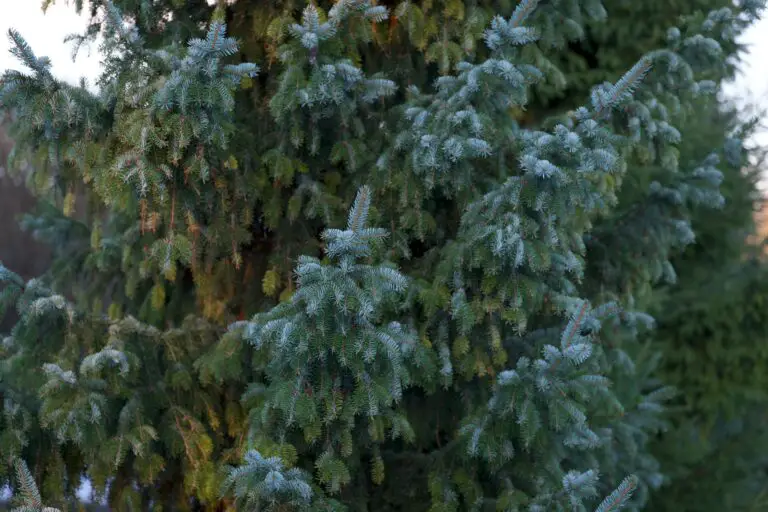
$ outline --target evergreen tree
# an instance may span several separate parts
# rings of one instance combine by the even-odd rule
[[[59,512],[58,509],[43,506],[40,494],[36,484],[26,464],[21,459],[14,459],[13,464],[19,486],[19,498],[20,506],[14,508],[11,512]]]
[[[381,4],[360,0],[299,4],[244,2],[91,2],[93,22],[79,44],[101,33],[106,61],[97,92],[58,81],[17,32],[10,31],[14,52],[30,71],[7,71],[2,78],[0,105],[15,115],[16,160],[30,159],[27,182],[48,204],[25,225],[58,252],[50,274],[28,283],[1,266],[2,303],[21,315],[0,351],[0,449],[31,463],[45,500],[64,505],[85,473],[114,508],[358,510],[372,509],[639,510],[665,479],[647,441],[663,427],[663,405],[672,391],[654,378],[657,356],[637,336],[653,319],[642,310],[652,285],[674,276],[671,255],[693,240],[692,208],[721,204],[716,154],[680,159],[684,121],[718,85],[734,35],[757,15],[758,1],[685,18],[617,81],[595,86],[579,108],[532,123],[521,115],[532,98],[557,84],[562,49],[607,15],[600,1],[440,2]]]
[[[761,148],[739,153],[739,141],[748,138],[754,129],[754,123],[744,122],[749,116],[720,101],[700,97],[696,108],[677,123],[685,137],[678,146],[682,160],[694,160],[719,147],[723,180],[720,190],[725,199],[724,209],[693,208],[691,212],[696,241],[672,260],[678,276],[674,284],[655,288],[648,302],[660,327],[649,336],[662,355],[660,377],[678,389],[675,405],[667,416],[673,425],[653,448],[665,475],[669,477],[663,491],[655,493],[650,510],[677,510],[682,502],[697,510],[736,510],[761,508],[764,499],[765,437],[759,425],[763,422],[759,397],[764,394],[762,343],[764,339],[761,284],[765,268],[748,243],[754,229],[753,215],[761,202],[757,185],[760,167],[746,162]],[[612,79],[624,68],[663,39],[668,19],[676,18],[683,12],[729,7],[732,3],[654,2],[633,3],[605,2],[610,15],[605,23],[591,23],[583,37],[565,53],[561,67],[568,82],[546,105],[546,109],[559,108],[579,102],[583,89],[598,79]],[[743,49],[733,41],[723,43],[728,65],[718,80],[732,79]],[[654,171],[637,158],[631,160],[629,174],[638,177]],[[547,96],[540,95],[528,111],[534,118],[541,115],[533,112]],[[746,18],[733,28],[742,31]],[[688,496],[701,496],[692,504]],[[632,205],[633,197],[622,201]]]
[[[754,213],[763,206],[757,184],[763,160],[750,163],[738,158],[722,166],[725,173],[723,192],[726,198],[726,215],[716,216],[706,211],[694,212],[693,222],[698,240],[676,258],[680,272],[677,286],[655,292],[655,310],[659,325],[653,341],[664,353],[661,377],[679,390],[672,417],[674,427],[659,440],[653,450],[663,462],[670,478],[669,485],[654,496],[650,506],[655,510],[674,510],[685,496],[695,495],[701,497],[689,505],[690,510],[758,510],[766,506],[765,484],[768,462],[765,457],[767,439],[764,431],[766,388],[763,378],[768,361],[763,347],[768,323],[764,309],[766,267],[761,244],[754,244],[749,240],[755,236]],[[733,126],[735,110],[725,113],[703,111],[712,122],[704,124],[698,130],[702,144],[716,144],[721,135],[718,125]],[[760,156],[765,151],[755,147],[748,156]]]

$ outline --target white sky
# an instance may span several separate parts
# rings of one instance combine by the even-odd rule
[[[92,83],[98,74],[99,66],[99,59],[95,46],[89,57],[87,47],[81,48],[77,61],[73,63],[71,58],[72,44],[64,44],[64,38],[71,33],[82,33],[86,27],[87,15],[80,17],[75,12],[73,3],[66,0],[57,0],[44,15],[41,9],[42,0],[0,0],[0,71],[11,68],[20,70],[24,69],[9,52],[10,44],[7,34],[10,28],[17,30],[27,41],[38,57],[47,56],[52,61],[54,75],[76,84],[81,76],[86,76]]]
[[[745,56],[741,71],[737,77],[736,81],[725,88],[726,94],[738,100],[743,104],[757,105],[768,110],[768,12],[766,12],[761,20],[752,26],[743,36],[742,41],[749,46],[749,54]],[[763,130],[755,137],[755,141],[763,145],[768,145],[768,119],[762,120]]]

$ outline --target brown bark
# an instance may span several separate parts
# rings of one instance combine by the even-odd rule
[[[27,279],[37,276],[44,272],[50,263],[50,251],[46,246],[37,242],[28,234],[22,231],[19,225],[19,216],[32,210],[35,206],[35,199],[22,184],[17,184],[7,175],[5,168],[7,157],[13,146],[12,142],[8,137],[3,126],[0,126],[0,260],[6,267]],[[0,319],[0,332],[6,331],[13,322],[12,318]]]

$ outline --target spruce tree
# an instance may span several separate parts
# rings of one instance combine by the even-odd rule
[[[18,487],[20,491],[17,500],[20,506],[13,508],[11,512],[60,512],[55,508],[43,506],[41,496],[36,484],[25,462],[19,459],[14,459],[13,465],[18,483]]]
[[[723,209],[695,207],[691,212],[696,241],[672,260],[677,276],[674,284],[656,286],[647,301],[659,326],[647,336],[661,353],[660,378],[678,389],[673,406],[667,417],[672,425],[657,441],[653,450],[667,479],[664,489],[653,494],[650,510],[677,510],[682,502],[697,510],[752,510],[764,506],[765,436],[761,428],[764,388],[760,375],[764,374],[762,296],[764,265],[748,242],[754,230],[753,216],[761,203],[757,186],[761,164],[747,163],[748,158],[760,157],[761,148],[754,147],[740,154],[739,140],[749,138],[755,127],[749,115],[711,97],[703,97],[677,126],[685,136],[678,146],[681,160],[694,160],[717,148],[722,160],[718,167],[724,175],[720,190],[726,201]],[[731,2],[658,2],[628,3],[607,1],[605,5],[611,16],[604,22],[589,24],[584,37],[566,51],[561,67],[568,85],[538,96],[526,113],[534,118],[541,117],[540,108],[557,109],[579,102],[584,89],[597,79],[612,79],[642,53],[660,44],[669,20],[683,13],[731,6]],[[740,62],[743,49],[735,40],[722,44],[728,63],[718,81],[733,79],[735,68]],[[637,177],[654,171],[640,159],[632,158],[629,173]],[[735,26],[736,31],[744,29],[746,18]],[[700,496],[693,504],[686,496]]]
[[[739,159],[726,160],[722,166],[725,176],[722,191],[726,198],[725,215],[713,215],[711,211],[694,211],[693,223],[698,239],[674,260],[680,270],[677,286],[655,291],[653,310],[659,324],[652,341],[663,353],[660,377],[678,389],[669,431],[654,443],[653,450],[661,460],[669,477],[668,485],[654,495],[649,506],[655,510],[674,510],[685,496],[701,496],[688,508],[698,511],[735,510],[760,510],[766,503],[764,484],[767,470],[765,420],[766,387],[763,376],[768,362],[763,347],[768,325],[764,307],[766,266],[761,240],[756,239],[754,214],[764,206],[757,185],[763,161],[747,162],[746,157],[760,157],[764,149],[756,147]],[[742,125],[733,109],[701,109],[699,114],[713,121],[699,124],[697,145],[718,144],[724,126],[732,130]],[[750,123],[740,128],[747,135],[755,123]]]
[[[613,83],[597,84],[577,108],[531,123],[522,116],[531,99],[557,83],[559,50],[607,15],[599,0],[390,3],[355,0],[301,4],[290,2],[123,2],[91,1],[92,25],[76,42],[84,44],[101,33],[106,66],[96,88],[63,84],[17,32],[10,32],[14,53],[29,70],[2,75],[0,105],[14,116],[15,162],[31,161],[24,177],[46,204],[24,224],[57,252],[50,274],[28,282],[1,266],[2,304],[21,315],[0,351],[0,450],[29,462],[45,500],[63,506],[85,474],[116,509],[371,510],[641,510],[665,479],[647,441],[664,426],[663,410],[672,390],[655,378],[656,358],[637,337],[653,320],[642,308],[653,284],[674,276],[671,255],[692,240],[691,207],[722,203],[717,154],[679,159],[683,121],[718,84],[734,35],[761,7],[755,1],[681,19],[664,40]],[[632,175],[638,159],[652,172]]]

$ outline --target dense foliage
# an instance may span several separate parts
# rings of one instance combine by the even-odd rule
[[[694,212],[693,221],[698,240],[675,258],[680,271],[677,285],[663,290],[656,290],[654,312],[659,324],[652,337],[653,343],[663,354],[660,377],[677,388],[678,392],[670,417],[674,424],[663,437],[657,440],[654,451],[663,463],[670,481],[653,499],[649,507],[655,510],[676,510],[682,501],[689,501],[687,507],[694,511],[735,510],[760,510],[768,504],[765,485],[768,468],[765,421],[766,388],[764,378],[768,363],[764,342],[768,333],[768,310],[764,307],[766,298],[766,267],[763,247],[758,238],[745,236],[754,232],[754,212],[764,207],[758,192],[757,182],[764,160],[764,149],[750,150],[750,156],[760,158],[752,163],[737,161],[724,166],[725,179],[722,190],[727,202],[720,216],[708,211]],[[733,111],[724,115],[720,113],[701,111],[707,121],[697,125],[698,145],[716,144],[723,126],[733,126]],[[699,496],[695,501],[687,500],[686,496]]]
[[[673,391],[657,379],[663,344],[645,341],[658,286],[677,279],[672,259],[695,239],[692,224],[704,210],[724,205],[722,166],[739,169],[746,156],[738,131],[719,131],[703,145],[696,135],[702,112],[715,112],[718,83],[732,72],[735,36],[759,14],[760,1],[726,7],[716,2],[665,2],[665,15],[641,38],[616,35],[640,7],[607,8],[598,0],[468,2],[272,1],[201,2],[91,1],[92,25],[76,42],[85,44],[99,34],[106,65],[96,88],[61,83],[18,33],[10,31],[14,53],[29,70],[2,75],[0,104],[12,118],[16,147],[10,159],[45,204],[24,225],[57,254],[49,274],[28,282],[0,266],[1,303],[21,316],[0,347],[0,450],[31,465],[21,480],[41,482],[41,500],[63,506],[85,474],[113,508],[328,510],[640,510],[669,477],[650,443],[665,425],[664,406]],[[679,362],[666,359],[670,376]],[[623,22],[609,25],[614,10]]]

